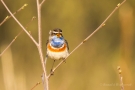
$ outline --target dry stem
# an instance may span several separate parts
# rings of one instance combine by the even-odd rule
[[[18,37],[19,35],[20,37],[20,33],[21,34],[23,30],[21,31],[17,34],[17,35],[10,43],[0,54],[0,58],[5,52],[13,43]],[[26,25],[26,29],[30,23],[36,18],[34,17],[32,17],[31,21]]]
[[[41,1],[40,6],[42,6],[42,4],[47,0],[42,0],[42,3]]]
[[[123,78],[121,74],[122,74],[122,72],[120,66],[118,66],[118,69],[117,67],[119,74],[120,84],[121,90],[124,90]]]
[[[1,53],[0,56],[1,57],[5,52],[13,43],[18,37],[18,35],[19,37],[22,32],[21,30],[17,35],[10,43]]]
[[[39,0],[37,0],[37,7],[38,21],[38,38],[39,44],[38,49],[40,57],[41,63],[43,70],[43,79],[42,77],[43,80],[44,90],[49,90],[48,79],[47,77],[46,66],[44,62],[44,60],[42,48],[42,35],[41,22],[41,9],[42,5],[45,1],[45,0],[42,1],[40,5],[40,3]]]
[[[32,90],[40,84],[41,84],[41,82],[37,82],[31,89]]]
[[[1,0],[2,3],[7,10],[13,18],[19,25],[24,31],[31,39],[35,44],[37,47],[38,45],[38,44],[35,40],[25,28],[17,19],[12,13],[7,6],[3,0]]]
[[[85,39],[76,47],[72,50],[70,54],[63,60],[54,68],[53,68],[52,72],[48,75],[48,80],[52,74],[53,72],[54,74],[54,72],[66,59],[76,50],[83,44],[85,43],[83,42],[85,42],[99,30],[101,29],[99,28],[103,28],[101,27],[105,26],[106,21],[110,18],[117,9],[127,1],[125,0],[121,3],[117,4],[117,6],[115,8],[109,15],[102,23],[96,30],[95,29],[93,33],[92,33]]]
[[[28,4],[24,4],[22,7],[12,14],[14,15],[24,9]],[[10,16],[6,16],[6,17],[0,24],[0,26],[6,22],[6,21],[12,17],[11,14]]]

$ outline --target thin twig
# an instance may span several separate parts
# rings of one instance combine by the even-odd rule
[[[118,4],[115,8],[109,15],[101,24],[96,30],[93,31],[95,32],[93,32],[85,39],[75,48],[73,49],[69,55],[56,66],[48,76],[48,80],[52,74],[52,72],[53,74],[55,70],[64,62],[65,62],[66,59],[76,50],[83,44],[92,36],[99,30],[100,30],[101,27],[102,29],[103,25],[104,27],[106,22],[113,14],[121,5],[125,3],[126,0],[122,1],[124,2]]]
[[[2,52],[0,55],[0,58],[4,53],[13,43],[18,37],[19,35],[20,37],[20,35],[23,31],[22,29],[17,35],[11,42]],[[26,29],[30,23],[36,18],[34,17],[32,17],[31,21],[26,25]]]
[[[0,55],[0,58],[5,52],[13,43],[18,37],[19,35],[20,37],[20,33],[21,34],[23,30],[21,31],[17,34],[17,35],[11,42],[2,52]]]
[[[39,46],[37,47],[38,49],[40,58],[43,71],[43,79],[42,77],[43,81],[42,79],[43,82],[44,90],[49,90],[48,81],[46,69],[46,64],[45,66],[44,60],[42,48],[42,35],[41,22],[41,9],[42,5],[44,2],[44,0],[43,0],[41,5],[39,2],[39,0],[37,0],[37,7],[38,21],[38,38]]]
[[[117,67],[119,74],[120,84],[121,90],[124,90],[123,78],[121,74],[122,74],[122,72],[120,66],[118,66],[118,69]]]
[[[29,23],[24,27],[27,29],[29,25],[32,21],[36,19],[36,18],[37,17],[33,16]]]
[[[14,19],[24,31],[31,39],[34,43],[37,47],[38,45],[38,43],[36,41],[31,35],[25,28],[17,19],[12,13],[7,6],[3,0],[1,0],[2,3],[7,10]]]
[[[40,84],[41,84],[41,82],[37,82],[31,89],[32,90]]]
[[[42,0],[42,3],[41,1],[40,6],[42,6],[42,4],[47,0]]]
[[[14,15],[24,9],[28,4],[24,4],[22,7],[12,14]],[[4,23],[13,16],[10,16],[12,15],[8,16],[0,23],[0,26]]]

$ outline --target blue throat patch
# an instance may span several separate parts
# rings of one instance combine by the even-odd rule
[[[54,35],[51,42],[50,42],[53,47],[60,48],[64,43],[64,38],[62,37],[59,38],[55,36]]]

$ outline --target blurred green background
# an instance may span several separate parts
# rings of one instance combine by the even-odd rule
[[[102,28],[94,35],[84,44],[71,55],[67,59],[66,63],[63,63],[56,71],[49,81],[50,90],[120,90],[119,77],[117,67],[121,66],[124,85],[126,90],[134,90],[135,86],[135,53],[135,18],[135,0],[128,0],[125,4],[120,7],[107,22],[104,28]],[[46,51],[46,41],[48,38],[48,34],[49,30],[56,28],[62,28],[64,37],[69,41],[70,52],[83,40],[98,27],[116,6],[119,3],[123,0],[68,0],[46,0],[42,8],[42,16],[43,52],[45,57]],[[37,48],[28,36],[23,32],[16,40],[11,46],[0,58],[0,90],[30,90],[37,82],[41,82],[42,69]],[[36,0],[4,0],[5,2],[13,13],[26,3],[29,5],[26,8],[15,15],[24,27],[30,21],[33,16],[37,16]],[[0,28],[0,52],[2,52],[21,30],[20,26],[11,18],[3,24]],[[27,30],[31,32],[32,36],[38,41],[37,34],[38,36],[37,27],[37,19],[30,24],[28,26]],[[9,14],[0,1],[0,23]],[[48,59],[47,64],[47,71],[49,74],[53,61],[54,60]],[[33,90],[43,90],[42,83]],[[59,61],[54,64],[56,65]]]

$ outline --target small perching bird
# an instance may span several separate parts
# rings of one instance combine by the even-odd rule
[[[69,54],[69,49],[67,41],[65,40],[62,34],[62,30],[58,28],[55,29],[51,30],[50,29],[49,36],[49,40],[47,42],[47,56],[48,56],[52,59],[54,60],[55,63],[55,60],[62,60],[66,58]]]

